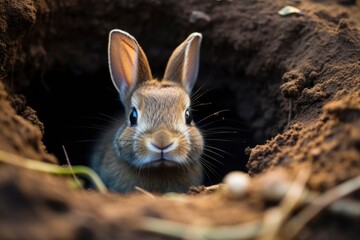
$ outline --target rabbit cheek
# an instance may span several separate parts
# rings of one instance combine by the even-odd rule
[[[134,150],[136,142],[135,140],[134,142],[134,137],[136,133],[135,129],[126,127],[118,130],[113,142],[113,148],[115,152],[118,159],[123,159],[125,160],[132,165],[137,165],[136,161],[134,161],[135,152]]]
[[[204,141],[202,136],[199,130],[195,127],[191,127],[189,131],[190,144],[191,148],[188,156],[189,161],[193,162],[198,163],[201,156],[203,152],[204,146]]]

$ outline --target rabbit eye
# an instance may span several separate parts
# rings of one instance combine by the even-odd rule
[[[186,124],[189,125],[191,124],[193,119],[192,120],[192,115],[190,111],[190,110],[187,109],[185,113],[185,116]]]
[[[133,126],[137,124],[137,122],[138,114],[135,108],[133,108],[132,112],[130,114],[129,118],[131,126]]]

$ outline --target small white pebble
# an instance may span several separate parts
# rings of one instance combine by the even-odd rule
[[[283,7],[280,11],[279,9],[278,14],[282,16],[286,16],[292,14],[297,14],[301,15],[302,13],[300,9],[290,6],[287,6]]]
[[[251,180],[248,174],[238,171],[233,171],[226,175],[223,181],[227,187],[229,195],[232,197],[239,198],[245,195],[248,191],[250,184],[250,180]]]
[[[281,171],[274,171],[276,172],[268,173],[262,177],[261,182],[261,191],[264,197],[269,200],[277,201],[282,199],[288,191],[290,187],[291,183],[291,182],[285,172]]]
[[[210,22],[211,21],[211,17],[207,14],[201,11],[193,10],[191,13],[190,17],[189,18],[189,22],[194,23],[200,20],[202,20],[206,22]]]

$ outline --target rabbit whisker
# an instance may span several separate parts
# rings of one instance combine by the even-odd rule
[[[98,125],[93,125],[95,126],[70,126],[66,128],[71,129],[93,129],[97,130],[106,131],[112,130],[112,128],[102,126]]]
[[[203,155],[211,159],[215,162],[220,163],[218,164],[224,165],[224,163],[220,161],[208,154],[204,153],[203,154]]]
[[[216,166],[211,163],[207,161],[203,158],[200,159],[200,160],[205,169],[206,170],[207,170],[214,175],[218,177],[220,177],[220,175],[214,168],[218,169],[219,170]],[[210,180],[211,180],[209,176],[210,175],[207,175],[209,179]],[[206,174],[206,171],[205,172]]]
[[[203,128],[214,124],[216,123],[223,122],[225,121],[222,119],[218,120],[215,120],[211,122],[203,124],[198,125],[199,128]],[[198,122],[195,123],[198,124]]]
[[[100,115],[108,118],[109,119],[114,120],[114,122],[120,123],[121,125],[122,121],[113,117],[112,116],[101,113],[97,113]]]
[[[99,117],[92,116],[94,117],[87,117],[87,119],[95,120],[99,120],[103,122],[104,122],[112,124],[119,123],[121,122],[110,120],[112,119],[108,119]]]
[[[204,134],[208,136],[209,135],[226,134],[235,134],[239,132],[235,131],[216,131],[218,132],[214,131],[212,132],[205,132]]]
[[[207,106],[212,104],[212,102],[202,103],[198,103],[196,102],[192,104],[192,110],[194,111],[193,107],[194,108],[201,106]]]
[[[207,174],[207,170],[211,172],[212,172],[211,167],[207,166],[205,161],[202,161],[201,157],[200,160],[201,163],[203,167],[204,165],[204,170],[206,170],[202,172],[206,175],[206,176],[209,181],[211,181],[211,179],[208,173]],[[214,171],[213,174],[215,174]]]
[[[222,149],[215,147],[211,146],[207,146],[204,148],[210,148],[217,151],[224,153],[230,156],[234,157],[234,155]]]
[[[225,110],[221,110],[213,113],[202,119],[197,122],[197,124],[198,124],[213,116],[217,116],[221,113],[223,112],[227,112],[231,110],[229,109],[223,109]]]
[[[81,143],[94,142],[98,142],[102,140],[103,139],[88,139],[86,140],[77,140],[67,142],[69,143]]]
[[[192,94],[191,98],[190,96],[191,102],[192,102],[197,100],[209,91],[208,89],[204,89],[206,83],[204,83]]]
[[[213,128],[208,128],[203,131],[219,130],[224,130],[235,131],[239,131],[239,128],[231,127],[211,127]]]
[[[212,141],[225,142],[229,142],[233,143],[235,141],[226,139],[211,138],[205,138],[205,141]]]
[[[222,158],[224,158],[224,156],[208,148],[208,146],[204,148],[204,151],[211,153],[218,156]]]

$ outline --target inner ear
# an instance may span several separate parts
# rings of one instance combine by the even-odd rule
[[[200,52],[200,48],[202,37],[201,33],[192,33],[188,38],[175,49],[170,58],[167,65],[164,76],[164,79],[180,83],[187,91],[189,93],[190,93],[196,81],[198,73],[199,66]]]
[[[110,32],[109,41],[108,51],[109,63],[110,74],[115,87],[120,94],[122,101],[131,93],[135,86],[141,82],[148,80],[152,78],[150,68],[146,56],[140,46],[137,42],[135,38],[128,33],[121,30],[115,29]]]

